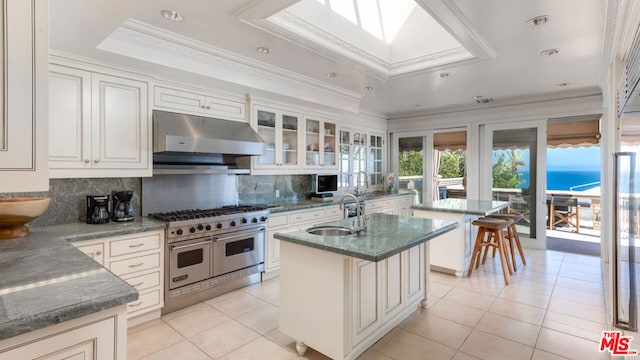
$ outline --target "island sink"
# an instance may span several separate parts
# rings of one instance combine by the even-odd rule
[[[354,229],[344,227],[328,226],[323,226],[321,227],[313,227],[306,230],[309,234],[324,236],[349,236],[359,233]]]

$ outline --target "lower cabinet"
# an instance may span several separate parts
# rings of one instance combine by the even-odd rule
[[[125,306],[120,306],[80,318],[72,320],[5,340],[0,342],[0,360],[33,359],[59,360],[75,359],[112,360],[127,358],[126,340],[127,336]]]
[[[139,299],[126,305],[128,318],[137,320],[128,322],[131,326],[160,316],[160,310],[163,306],[164,288],[162,280],[164,275],[164,231],[154,231],[78,242],[73,243],[76,247],[120,277],[139,291]]]

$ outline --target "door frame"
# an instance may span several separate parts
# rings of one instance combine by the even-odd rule
[[[537,175],[536,182],[536,198],[537,200],[535,208],[536,214],[536,233],[537,237],[533,239],[523,236],[521,238],[523,246],[533,248],[546,249],[546,218],[547,214],[546,193],[546,147],[547,119],[539,119],[541,120],[519,121],[482,124],[480,128],[480,200],[492,200],[492,162],[493,140],[493,132],[497,130],[512,130],[533,128],[537,128],[537,134],[536,171]]]

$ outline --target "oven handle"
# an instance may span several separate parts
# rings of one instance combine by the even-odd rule
[[[218,241],[222,242],[232,240],[237,238],[241,238],[247,235],[260,233],[266,230],[265,226],[260,228],[254,229],[238,232],[233,233],[233,235],[224,237],[213,237],[214,242],[218,242]]]
[[[171,246],[171,251],[176,250],[193,247],[203,245],[212,243],[211,242],[211,240],[207,240],[207,241],[200,242],[192,244],[177,246]]]

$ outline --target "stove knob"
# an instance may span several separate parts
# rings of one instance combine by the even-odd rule
[[[244,225],[245,224],[248,223],[248,219],[243,217],[241,221]]]
[[[261,216],[260,219],[261,222],[264,222],[268,220],[268,217],[266,216]]]
[[[191,227],[189,230],[190,233],[195,233],[196,232],[196,228],[195,227]]]
[[[213,228],[212,227],[210,224],[207,224],[205,227],[206,230],[209,231]]]
[[[183,229],[180,228],[176,230],[176,234],[180,236],[181,235],[183,235]]]
[[[235,225],[236,227],[236,222],[232,220],[230,223],[230,226],[234,227]]]
[[[255,217],[253,218],[252,219],[252,223],[257,223],[258,221],[259,220]]]
[[[217,223],[216,226],[217,229],[221,229],[223,227],[222,223]]]
[[[198,224],[197,227],[198,230],[202,231],[204,229],[204,225],[202,224]]]

